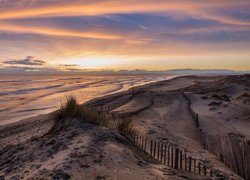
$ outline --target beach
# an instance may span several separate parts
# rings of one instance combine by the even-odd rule
[[[205,134],[212,136],[233,136],[250,140],[250,134],[249,130],[250,124],[250,80],[249,75],[237,75],[233,76],[183,76],[138,86],[104,96],[85,100],[84,107],[100,110],[115,121],[117,116],[124,116],[130,119],[134,130],[144,137],[153,140],[183,149],[191,156],[205,161],[211,166],[232,179],[243,179],[231,168],[227,164],[224,159],[219,157],[207,147],[203,146],[201,136]],[[66,126],[52,134],[50,129],[57,124],[54,117],[55,112],[49,113],[0,126],[0,179],[109,179],[181,179],[208,179],[206,177],[164,165],[136,146],[131,140],[114,128],[103,127],[76,119],[68,119]],[[80,104],[82,100],[77,97]]]
[[[172,78],[174,76],[154,75],[149,76],[141,75],[137,76],[127,75],[108,75],[104,76],[96,75],[47,75],[44,74],[40,75],[24,75],[1,75],[0,80],[0,86],[1,90],[0,95],[0,101],[1,105],[0,110],[0,125],[8,124],[32,117],[41,114],[47,114],[59,108],[60,104],[64,102],[66,96],[74,95],[78,99],[79,103],[83,103],[91,99],[109,94],[126,90],[134,86],[142,85],[146,83]]]

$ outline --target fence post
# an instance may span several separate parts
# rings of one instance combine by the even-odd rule
[[[140,136],[138,132],[138,139],[137,144],[140,149]]]
[[[158,141],[158,146],[157,153],[158,151],[157,155],[157,159],[159,162],[160,158],[159,159],[160,151],[160,143]]]
[[[210,173],[210,177],[214,176],[213,175],[213,170],[211,168]]]
[[[153,156],[155,159],[156,155],[156,143],[158,142],[154,141],[154,156]]]
[[[200,175],[201,173],[201,165],[199,161],[198,163],[198,171]]]
[[[136,133],[134,131],[133,136],[133,140],[136,145]]]
[[[189,158],[189,172],[191,172],[192,162],[192,158],[190,156]]]
[[[143,151],[144,149],[144,137],[142,137],[141,143],[141,147]]]
[[[164,165],[166,165],[166,153],[167,145],[165,143],[164,150]]]
[[[169,167],[170,163],[170,146],[168,146],[168,163],[167,163]]]
[[[177,169],[178,169],[179,155],[179,150],[177,147],[175,150],[175,164],[174,168]]]
[[[185,150],[185,155],[184,156],[185,160],[184,158],[185,167],[185,171],[187,171],[187,154]]]
[[[207,174],[206,169],[206,165],[203,165],[204,174],[206,177]]]
[[[141,145],[142,149],[143,151],[144,149],[144,139],[146,138],[142,137]]]
[[[136,144],[138,147],[139,137],[138,132],[136,135]]]
[[[147,152],[147,148],[146,150],[147,146],[147,138],[145,138],[144,150]]]
[[[153,154],[152,155],[153,152],[153,141],[151,140],[150,153],[151,157]]]
[[[183,161],[182,156],[182,150],[180,150],[180,170],[182,170],[182,159]]]
[[[142,139],[143,141],[142,136],[140,136],[139,143],[139,148],[143,149],[142,148]]]
[[[195,117],[196,121],[196,126],[199,127],[199,122],[198,115],[197,113]]]
[[[194,159],[194,173],[196,173],[196,159]]]
[[[173,160],[174,152],[173,147],[171,147],[171,167],[175,166],[174,165],[174,158]]]
[[[161,142],[161,157],[160,160],[162,164],[163,161],[163,144]]]

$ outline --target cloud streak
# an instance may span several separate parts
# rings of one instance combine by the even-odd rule
[[[114,40],[119,39],[122,37],[120,36],[106,33],[90,32],[82,32],[72,31],[64,29],[60,29],[45,27],[24,26],[19,25],[7,24],[3,24],[3,22],[0,26],[0,31],[12,32],[17,33],[29,33],[45,35],[58,36],[67,36],[84,38],[103,39],[110,40]]]
[[[7,60],[2,62],[3,64],[12,65],[22,65],[37,66],[41,66],[45,64],[45,61],[33,59],[35,58],[31,56],[28,56],[24,59],[16,60],[10,59],[12,60]]]
[[[176,12],[180,12],[195,16],[196,18],[197,16],[216,20],[225,23],[229,24],[250,25],[249,21],[244,21],[239,19],[228,16],[224,16],[210,10],[216,7],[217,8],[224,8],[241,7],[250,6],[250,2],[246,0],[237,1],[228,0],[214,1],[214,3],[208,0],[198,1],[189,0],[185,1],[172,1],[168,0],[162,1],[151,1],[149,2],[144,0],[132,1],[134,0],[114,1],[108,0],[110,1],[94,1],[94,3],[87,3],[90,1],[75,1],[71,3],[66,4],[64,0],[60,5],[60,1],[54,1],[54,3],[48,3],[47,5],[39,7],[39,3],[37,1],[33,2],[34,6],[29,8],[21,9],[8,10],[0,12],[0,19],[16,19],[34,17],[38,18],[45,17],[75,16],[84,16],[88,15],[92,16],[108,14],[127,13],[153,13]]]

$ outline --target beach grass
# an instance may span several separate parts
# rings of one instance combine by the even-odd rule
[[[59,123],[65,123],[65,119],[66,120],[78,119],[84,122],[89,122],[96,125],[100,126],[104,126],[109,128],[116,129],[121,132],[123,133],[129,130],[132,130],[132,126],[131,124],[132,120],[127,118],[124,118],[120,120],[119,121],[115,119],[109,118],[105,112],[96,110],[97,109],[85,107],[77,103],[76,97],[72,96],[67,96],[66,99],[65,103],[61,103],[61,105],[55,115],[55,120]]]

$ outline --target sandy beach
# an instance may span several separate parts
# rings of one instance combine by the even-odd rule
[[[214,153],[210,153],[209,148],[204,148],[198,139],[200,132],[213,136],[227,136],[232,135],[250,140],[250,75],[236,75],[234,76],[189,76],[177,77],[170,80],[160,81],[137,87],[124,91],[91,100],[81,106],[91,108],[100,109],[110,116],[120,115],[130,118],[134,129],[145,137],[165,143],[184,149],[192,156],[203,160],[232,179],[243,179]],[[127,179],[136,180],[147,179],[151,180],[170,179],[209,179],[209,178],[196,174],[166,166],[157,161],[148,154],[138,148],[126,137],[117,130],[99,126],[76,119],[69,119],[65,127],[52,134],[50,130],[56,123],[54,116],[55,112],[48,114],[42,115],[6,125],[0,126],[0,179],[93,179],[100,180]],[[198,128],[191,113],[198,113]]]

